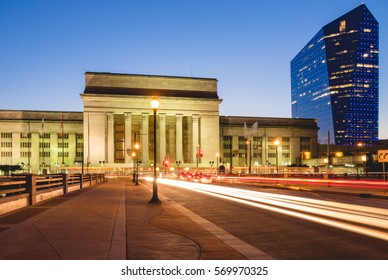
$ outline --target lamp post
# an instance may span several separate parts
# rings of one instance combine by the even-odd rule
[[[135,163],[135,159],[136,153],[133,151],[131,155],[132,156],[133,164],[133,170],[132,174],[133,172],[133,177],[132,182],[134,182],[135,184],[136,178],[136,174]]]
[[[197,145],[196,161],[196,167],[198,173],[199,159],[199,145]]]
[[[278,166],[279,168],[278,163],[278,147],[280,143],[278,139],[277,138],[274,142],[274,143],[276,147],[276,166],[277,174],[279,173],[278,170]]]
[[[153,129],[154,135],[154,157],[153,176],[153,195],[150,201],[150,203],[156,203],[154,204],[160,203],[160,201],[158,197],[158,189],[156,171],[156,157],[157,153],[156,136],[156,113],[158,109],[160,101],[159,103],[159,101],[155,96],[151,101],[151,106],[153,110],[154,120],[154,125]]]
[[[136,164],[135,179],[135,185],[139,185],[138,172],[139,163],[139,159],[138,157],[140,145],[137,143],[135,144],[136,154]]]
[[[250,141],[246,141],[247,148],[248,150],[247,154],[248,166],[248,173],[251,174],[251,150]]]
[[[217,153],[216,156],[216,169],[217,167],[216,172],[217,177],[218,175],[219,169],[218,171],[219,167],[219,153]]]
[[[358,148],[359,147],[363,147],[363,145],[365,149],[364,150],[364,155],[362,155],[363,169],[364,172],[363,172],[366,177],[367,175],[366,165],[367,159],[367,150],[366,150],[367,148],[366,143],[362,142],[361,142],[357,143]]]
[[[211,172],[210,172],[212,175],[212,166],[214,165],[214,161],[209,161],[209,165],[211,166]]]

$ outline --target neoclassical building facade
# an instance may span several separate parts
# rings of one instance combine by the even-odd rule
[[[219,105],[221,101],[217,93],[217,79],[157,76],[102,73],[88,72],[85,76],[85,91],[81,95],[84,106],[84,125],[85,153],[88,162],[104,161],[108,164],[131,164],[131,152],[138,153],[143,166],[150,165],[155,147],[153,140],[153,134],[156,130],[157,146],[157,163],[166,159],[174,163],[178,161],[189,166],[195,164],[198,150],[205,150],[202,160],[207,161],[214,154],[219,151]],[[157,111],[157,125],[155,131],[153,125],[153,110],[150,103],[152,97],[158,97],[160,105]],[[134,151],[134,144],[139,144],[139,151]]]
[[[53,173],[64,168],[71,171],[80,171],[81,165],[86,169],[111,168],[132,169],[136,158],[142,168],[148,168],[153,165],[153,155],[155,147],[157,152],[156,166],[161,167],[163,161],[167,160],[172,166],[189,167],[209,167],[219,160],[219,164],[226,164],[243,167],[251,164],[260,165],[275,164],[274,142],[276,138],[280,144],[277,148],[277,158],[280,165],[298,164],[302,157],[317,155],[317,125],[314,119],[269,118],[251,117],[230,117],[220,116],[219,106],[222,101],[218,95],[216,79],[201,78],[85,72],[85,89],[80,95],[84,108],[83,112],[60,112],[0,110],[0,164],[22,164],[26,171],[37,173],[49,172]],[[156,115],[156,127],[154,127],[154,117],[150,102],[153,97],[157,97],[160,102]],[[244,123],[250,128],[252,124],[257,123],[253,134],[247,135]],[[156,134],[156,147],[154,141],[154,130]]]

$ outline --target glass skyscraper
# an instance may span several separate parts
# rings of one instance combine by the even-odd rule
[[[339,145],[355,145],[360,142],[370,144],[378,140],[379,50],[379,26],[377,21],[366,6],[363,4],[324,26],[295,57],[291,62],[291,102],[293,118],[316,118],[319,126],[318,139],[321,144],[327,144],[330,133],[330,142]]]

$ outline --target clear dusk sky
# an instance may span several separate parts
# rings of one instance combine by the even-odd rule
[[[291,117],[290,61],[318,31],[321,27],[361,4],[359,0],[296,0],[292,1],[226,0],[124,0],[0,0],[0,109],[26,110],[83,111],[80,95],[84,89],[84,75],[86,71],[214,78],[218,79],[218,93],[222,101],[220,109],[222,115],[271,117]],[[388,139],[388,0],[371,0],[364,3],[380,23],[380,104],[379,139]]]

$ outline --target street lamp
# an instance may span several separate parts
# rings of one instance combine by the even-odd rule
[[[198,154],[200,153],[199,146],[198,144],[197,146],[196,161],[196,168],[198,172],[199,158],[200,155]]]
[[[363,147],[363,145],[365,149],[364,150],[364,155],[362,155],[362,159],[364,172],[365,176],[367,176],[366,161],[367,163],[367,147],[366,143],[362,142],[361,142],[357,143],[358,148],[359,147]]]
[[[135,161],[136,152],[135,154],[134,150],[131,155],[132,156],[133,164],[133,177],[132,182],[134,182],[135,184],[136,179],[135,181],[136,176]]]
[[[151,106],[153,110],[154,120],[154,125],[153,129],[154,135],[154,157],[153,176],[153,195],[150,201],[150,203],[160,203],[160,201],[158,197],[158,188],[157,184],[156,167],[156,157],[157,153],[156,136],[156,113],[159,107],[159,100],[155,97],[153,97],[151,101]]]
[[[218,167],[219,163],[219,153],[217,153],[216,156],[216,169],[217,167],[216,171],[216,175],[218,176],[218,172],[219,166]]]
[[[136,155],[136,164],[135,179],[135,185],[139,185],[138,172],[139,163],[139,159],[138,157],[140,145],[137,142],[135,145],[136,152],[137,150]]]
[[[276,165],[277,175],[278,173],[278,166],[279,168],[278,163],[278,147],[280,143],[278,139],[277,138],[274,142],[274,143],[276,147]]]
[[[251,150],[250,141],[246,141],[247,149],[249,149],[249,152],[247,152],[248,168],[248,173],[251,174]]]
[[[212,166],[214,165],[214,161],[209,161],[209,165],[211,166],[211,172],[210,172],[212,175]]]

